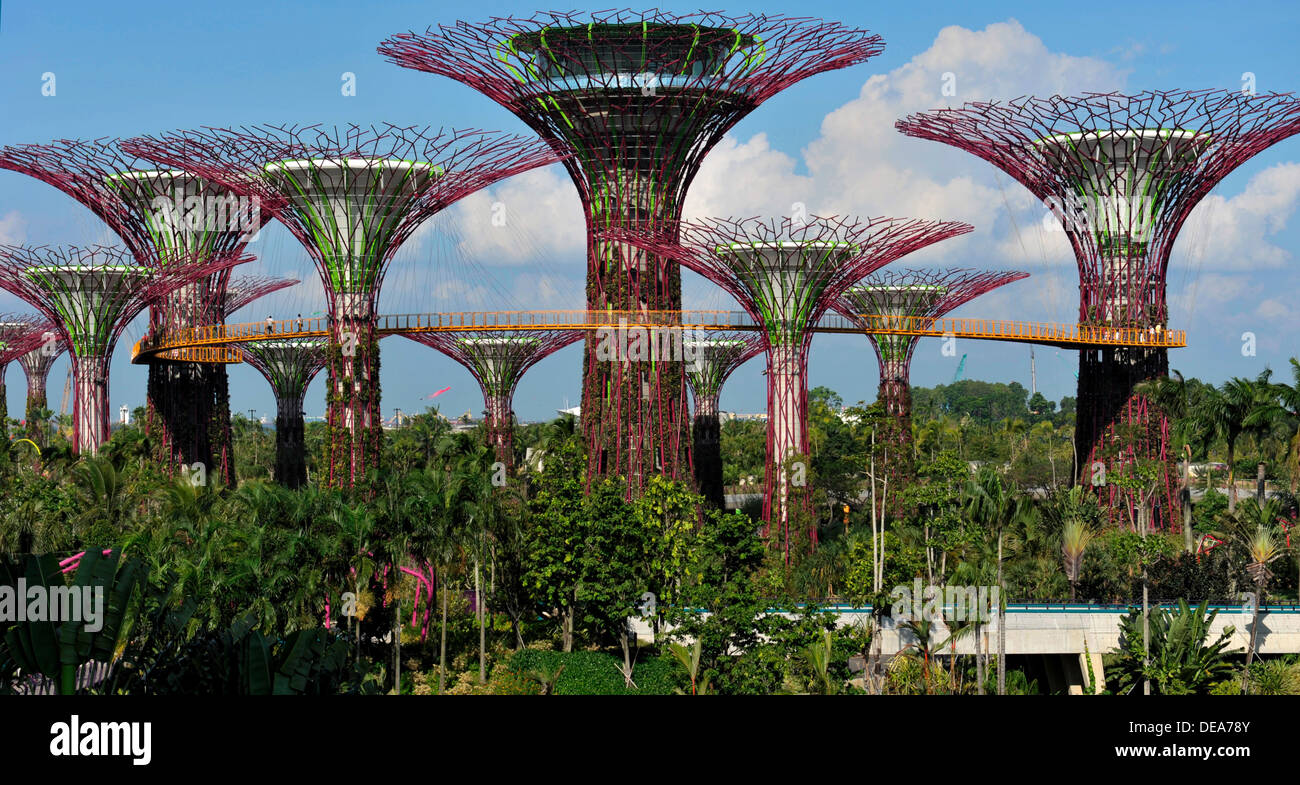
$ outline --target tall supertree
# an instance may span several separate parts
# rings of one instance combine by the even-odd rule
[[[709,219],[677,225],[676,230],[648,236],[620,230],[615,237],[687,267],[728,291],[761,327],[768,364],[768,436],[764,514],[770,540],[789,562],[791,552],[789,525],[791,485],[801,485],[808,467],[793,467],[793,477],[785,465],[792,457],[808,455],[807,362],[814,326],[848,287],[880,268],[918,249],[973,230],[969,224],[943,221],[881,218],[861,220],[812,217],[805,219]],[[816,545],[815,525],[809,539]]]
[[[275,341],[250,341],[240,345],[243,360],[261,372],[271,386],[276,402],[276,452],[274,478],[277,483],[290,488],[299,488],[307,482],[307,462],[304,439],[305,428],[303,407],[305,394],[312,380],[325,365],[328,355],[328,341],[315,338],[289,338]]]
[[[773,95],[812,75],[861,63],[883,51],[883,39],[867,31],[811,19],[705,13],[678,16],[660,11],[617,11],[592,14],[546,13],[527,18],[500,18],[476,25],[462,23],[392,36],[378,50],[397,65],[452,78],[475,89],[508,109],[557,148],[573,154],[565,163],[582,199],[588,227],[587,308],[593,311],[681,311],[680,268],[666,259],[601,237],[602,230],[619,227],[644,232],[670,231],[680,217],[687,190],[707,152],[740,120]],[[633,494],[652,473],[679,478],[686,470],[686,392],[680,361],[630,365],[599,360],[597,339],[588,337],[580,420],[588,445],[588,478],[622,475]]]
[[[485,408],[485,427],[487,442],[507,471],[513,471],[514,463],[513,436],[514,423],[513,396],[522,376],[534,365],[557,351],[581,339],[584,333],[568,330],[530,330],[525,332],[510,330],[480,330],[407,334],[406,337],[444,353],[465,367],[477,379],[483,395]]]
[[[858,285],[847,289],[835,306],[836,310],[853,319],[865,330],[877,356],[880,380],[878,398],[886,414],[885,433],[877,435],[877,444],[883,443],[885,450],[883,457],[890,488],[901,489],[912,473],[910,365],[920,337],[915,335],[877,333],[872,330],[886,329],[901,330],[931,328],[936,320],[982,294],[1029,276],[1023,272],[980,271],[954,268],[943,270],[880,270]],[[896,492],[891,498],[897,501],[900,497]]]
[[[45,425],[45,413],[48,409],[47,385],[49,372],[54,362],[67,348],[66,340],[59,338],[52,325],[48,325],[48,331],[42,334],[41,344],[19,357],[18,361],[24,372],[26,379],[26,398],[25,419],[27,436],[41,446],[45,445],[48,431]]]
[[[5,377],[10,363],[39,348],[44,344],[52,328],[51,324],[43,318],[25,315],[3,314],[0,318],[0,432],[7,435],[8,427],[7,392]]]
[[[238,255],[269,218],[254,201],[233,193],[208,180],[174,169],[163,169],[129,151],[117,139],[63,140],[42,144],[23,144],[0,149],[0,167],[29,175],[63,191],[101,218],[133,255],[137,266],[154,269],[165,263],[203,264],[213,259]],[[214,363],[176,362],[160,356],[149,364],[145,422],[159,466],[170,475],[197,462],[232,485],[234,477],[229,413],[216,404],[219,391],[229,389],[225,365]],[[150,305],[150,331],[161,331],[212,323],[211,315],[220,311],[231,269],[219,265],[212,275],[183,286]]]
[[[1222,179],[1255,154],[1300,131],[1300,100],[1289,94],[1250,95],[1221,89],[1190,91],[1151,91],[1130,95],[1089,93],[1079,97],[1021,98],[1006,102],[978,103],[913,115],[896,123],[901,133],[948,144],[979,156],[1006,172],[1043,200],[1060,221],[1073,248],[1080,276],[1079,323],[1092,326],[1138,329],[1157,336],[1167,327],[1166,279],[1171,250],[1190,212]],[[1139,382],[1169,373],[1166,348],[1134,346],[1081,350],[1075,447],[1081,483],[1101,485],[1098,466],[1123,475],[1125,466],[1144,459],[1157,468],[1157,526],[1177,526],[1180,521],[1167,418],[1133,389]],[[1113,515],[1127,519],[1124,507],[1134,508],[1134,492],[1107,481],[1101,491]]]
[[[733,371],[764,350],[763,340],[758,332],[722,331],[710,332],[707,336],[684,342],[686,379],[693,395],[694,407],[692,426],[692,460],[696,482],[701,494],[719,509],[725,508],[725,500],[720,435],[721,428],[719,403],[722,388]]]
[[[154,269],[135,264],[133,254],[121,248],[98,246],[27,247],[19,246],[0,246],[0,286],[27,302],[53,323],[56,334],[68,345],[72,361],[75,392],[74,426],[74,447],[78,452],[92,454],[109,438],[108,407],[109,361],[120,333],[148,304],[219,270],[250,260],[239,256],[208,257],[202,264],[186,259],[166,260]]]
[[[213,456],[223,483],[232,488],[236,482],[230,404],[229,377],[224,365],[210,363],[211,368],[220,370],[206,373],[210,379],[203,404],[211,407],[208,439],[212,446]],[[224,323],[233,313],[266,295],[297,284],[299,280],[258,275],[250,275],[230,280],[224,291],[210,300],[207,316],[201,323],[207,325]]]
[[[378,463],[382,438],[376,305],[382,281],[392,257],[419,224],[461,198],[509,176],[558,161],[559,157],[540,141],[486,132],[353,125],[334,128],[266,125],[239,129],[209,129],[132,140],[124,145],[134,153],[222,184],[237,194],[255,198],[299,239],[315,262],[326,290],[331,328],[327,402],[327,486],[353,487]]]

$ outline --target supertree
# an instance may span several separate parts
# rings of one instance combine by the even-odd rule
[[[720,432],[721,428],[719,403],[722,388],[733,371],[765,349],[760,333],[753,331],[720,331],[684,341],[685,375],[693,396],[694,408],[692,427],[692,460],[696,483],[701,494],[719,509],[725,508]]]
[[[513,397],[521,378],[532,366],[559,350],[581,339],[583,332],[567,330],[479,330],[406,334],[408,338],[442,352],[464,366],[477,380],[484,398],[486,440],[508,472],[514,470],[513,435],[514,422]]]
[[[446,76],[472,87],[508,109],[557,148],[573,154],[565,163],[583,202],[588,231],[586,307],[592,311],[680,311],[681,304],[680,268],[664,259],[600,237],[603,230],[618,227],[644,232],[670,231],[680,217],[686,193],[705,155],[736,123],[773,95],[815,74],[860,64],[883,51],[883,40],[870,32],[812,19],[702,13],[679,16],[659,11],[614,11],[591,14],[546,13],[527,18],[498,18],[476,25],[462,23],[392,36],[378,51],[399,66]],[[680,361],[663,361],[651,367],[599,361],[597,341],[590,335],[585,358],[581,424],[588,446],[588,478],[622,475],[633,494],[652,472],[679,478],[687,462],[685,385]]]
[[[204,362],[202,372],[207,378],[207,383],[199,392],[202,397],[193,404],[197,408],[202,405],[210,414],[204,419],[207,424],[207,440],[211,447],[213,460],[223,484],[232,488],[236,483],[230,404],[229,377],[224,364]],[[219,291],[204,299],[202,313],[194,316],[192,324],[207,325],[224,323],[231,314],[258,299],[269,294],[297,284],[298,280],[259,275],[250,275],[231,280]],[[162,399],[175,397],[162,390],[156,397]],[[234,362],[243,355],[226,356],[228,362]]]
[[[226,267],[249,261],[249,257],[223,256],[196,263],[186,259],[166,260],[154,269],[134,264],[134,255],[122,248],[99,246],[26,247],[20,246],[0,246],[0,286],[24,300],[51,321],[59,338],[67,343],[72,360],[75,395],[74,422],[74,448],[80,453],[94,453],[108,438],[108,379],[109,363],[116,341],[124,327],[151,302]]]
[[[46,342],[52,328],[51,324],[43,318],[3,313],[0,317],[0,431],[7,435],[8,427],[7,392],[5,377],[10,363],[39,348]]]
[[[325,365],[328,355],[328,341],[317,338],[290,338],[276,341],[250,341],[240,345],[243,360],[259,371],[271,385],[277,406],[275,476],[276,482],[290,488],[299,488],[307,482],[307,464],[304,437],[305,428],[303,403],[306,391],[312,380]]]
[[[789,562],[791,552],[788,497],[792,486],[804,486],[807,466],[785,466],[794,457],[808,455],[807,388],[807,362],[814,326],[848,287],[878,269],[914,251],[972,230],[969,224],[931,220],[879,218],[859,220],[810,216],[806,219],[711,219],[681,223],[672,231],[657,235],[642,235],[618,229],[616,238],[677,262],[724,288],[761,327],[768,364],[768,431],[764,515],[770,540]],[[809,538],[816,547],[815,524]],[[778,536],[770,530],[776,524]]]
[[[254,197],[295,235],[315,261],[327,295],[331,333],[328,363],[326,486],[353,487],[378,463],[382,438],[376,305],[382,281],[392,257],[419,224],[461,198],[509,176],[555,162],[560,157],[538,140],[485,132],[353,125],[334,128],[266,125],[239,129],[207,129],[132,140],[123,145],[134,153],[222,184],[237,194]]]
[[[26,377],[26,404],[25,419],[27,436],[43,447],[46,443],[47,431],[44,420],[48,409],[47,386],[48,376],[53,363],[67,348],[66,340],[61,339],[50,324],[48,333],[43,333],[41,344],[19,357],[18,361]]]
[[[138,266],[154,269],[165,263],[201,264],[219,257],[239,254],[269,218],[253,200],[234,194],[207,180],[173,169],[163,169],[125,149],[117,139],[62,140],[44,144],[23,144],[0,149],[0,166],[38,179],[70,195],[106,223],[132,253]],[[217,403],[221,390],[229,389],[225,365],[213,363],[176,362],[162,356],[149,363],[145,423],[161,468],[170,474],[197,463],[221,476],[228,485],[235,482],[229,416]],[[151,332],[211,323],[210,314],[220,311],[230,273],[229,267],[219,267],[209,278],[197,279],[149,305]]]
[[[1167,326],[1166,278],[1171,249],[1191,211],[1223,178],[1255,154],[1300,131],[1300,99],[1288,94],[1251,95],[1225,90],[1149,91],[1131,95],[1088,93],[1078,97],[1020,98],[1006,102],[976,103],[914,115],[896,123],[902,134],[946,143],[992,162],[1043,200],[1059,220],[1073,248],[1079,272],[1079,323],[1094,326],[1141,329],[1158,336]],[[1126,466],[1148,461],[1156,468],[1157,526],[1178,526],[1178,504],[1167,418],[1143,396],[1133,394],[1137,383],[1169,373],[1165,348],[1134,346],[1080,351],[1075,448],[1079,469],[1076,481],[1098,486],[1112,515],[1127,518],[1124,508],[1134,509],[1139,491],[1105,480],[1104,467],[1122,476]]]
[[[872,330],[886,329],[905,330],[931,327],[936,320],[982,294],[1029,276],[1025,272],[981,271],[953,268],[941,270],[880,270],[859,284],[848,289],[835,305],[836,310],[853,319],[865,330],[877,356],[880,379],[878,397],[886,415],[885,432],[876,438],[884,447],[884,462],[890,481],[889,487],[901,489],[912,473],[910,365],[920,337],[915,335],[877,333]]]

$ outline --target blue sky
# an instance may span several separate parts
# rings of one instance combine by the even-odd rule
[[[826,3],[734,5],[727,10],[816,15],[879,32],[886,40],[885,54],[853,69],[816,76],[775,97],[738,125],[707,161],[686,208],[693,215],[756,215],[782,212],[798,200],[813,212],[935,217],[971,221],[977,231],[916,258],[918,263],[1024,268],[1032,277],[962,308],[960,315],[1070,321],[1078,304],[1074,266],[1039,223],[1042,211],[1023,190],[984,162],[940,145],[903,138],[888,127],[897,114],[969,100],[1097,89],[1240,88],[1243,72],[1254,73],[1259,91],[1300,89],[1300,59],[1293,44],[1300,11],[1288,2],[1224,8],[1213,3],[1088,3],[1086,10],[1049,3]],[[461,84],[389,65],[374,50],[387,35],[432,24],[533,13],[532,4],[228,2],[190,6],[159,2],[38,4],[10,0],[0,12],[0,144],[141,134],[205,125],[378,122],[528,131],[511,114]],[[1189,329],[1189,348],[1172,353],[1172,367],[1213,381],[1285,366],[1300,319],[1290,303],[1297,289],[1295,212],[1300,193],[1300,137],[1275,146],[1230,176],[1189,224],[1174,253],[1170,274],[1171,326]],[[580,303],[583,261],[574,190],[557,168],[511,180],[428,225],[397,258],[381,305],[389,312],[567,307]],[[104,230],[89,213],[52,187],[0,170],[0,242],[81,243],[105,240]],[[383,410],[419,411],[428,392],[451,386],[437,401],[445,413],[481,412],[481,397],[470,375],[449,359],[401,338],[383,342]],[[966,378],[1030,382],[1027,346],[961,341],[956,357],[943,357],[932,339],[917,350],[913,384],[947,383],[964,353]],[[249,320],[321,310],[314,272],[294,240],[272,228],[251,249],[262,257],[245,271],[297,275],[309,282],[240,314]],[[814,341],[809,383],[830,386],[850,402],[875,397],[876,363],[864,338],[837,335]],[[580,350],[573,346],[535,368],[522,383],[514,405],[521,419],[541,419],[580,398]],[[113,364],[111,406],[143,404],[146,370],[128,363],[138,325],[121,340]],[[1038,387],[1052,399],[1074,394],[1075,353],[1044,348],[1037,351]],[[765,408],[761,359],[739,370],[723,393],[723,408],[751,412]],[[232,408],[274,415],[270,389],[255,370],[232,369]],[[477,231],[491,202],[503,201],[518,219],[505,234],[490,238]],[[687,306],[729,308],[726,296],[687,276]],[[15,364],[7,374],[10,413],[23,410],[23,376]],[[57,406],[67,367],[62,359],[51,374],[51,397]],[[937,78],[946,71],[957,75],[956,98],[941,97]],[[320,379],[308,394],[308,415],[324,413]],[[1257,335],[1257,355],[1241,356],[1242,332]],[[342,73],[356,74],[356,96],[340,95]],[[56,96],[42,96],[42,76],[55,74]],[[5,295],[0,310],[25,310]]]

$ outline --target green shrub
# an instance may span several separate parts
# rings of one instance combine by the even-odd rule
[[[639,694],[670,694],[681,684],[671,664],[660,658],[641,658],[634,664],[633,677],[638,689],[627,689],[621,671],[621,659],[603,652],[585,651],[564,652],[524,649],[514,653],[509,662],[509,669],[519,677],[528,678],[529,671],[540,670],[552,671],[560,665],[565,667],[556,682],[554,692],[558,695],[616,695]]]

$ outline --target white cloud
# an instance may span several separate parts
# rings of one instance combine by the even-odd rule
[[[687,200],[687,216],[720,215],[788,214],[791,202],[804,202],[812,214],[936,218],[972,222],[977,232],[970,239],[942,243],[906,261],[947,263],[968,261],[971,257],[993,257],[1023,265],[1070,257],[1063,238],[1040,238],[1036,226],[1045,211],[1032,195],[988,164],[971,155],[942,144],[905,137],[894,128],[894,122],[910,113],[977,100],[1003,99],[1026,95],[1118,89],[1124,85],[1125,71],[1101,59],[1054,53],[1017,21],[1009,19],[977,31],[954,26],[942,29],[931,46],[894,71],[869,77],[857,97],[824,117],[818,137],[801,152],[809,175],[797,175],[797,162],[784,152],[772,149],[763,133],[742,142],[729,136],[706,160]],[[944,95],[945,84],[952,86],[953,95]],[[1009,209],[1016,226],[1006,219]]]
[[[1281,267],[1292,260],[1292,253],[1264,239],[1282,231],[1300,203],[1300,163],[1283,163],[1268,168],[1253,176],[1239,195],[1229,198],[1214,193],[1206,197],[1191,213],[1180,236],[1178,252],[1182,252],[1189,263],[1195,266],[1207,264],[1214,270],[1269,268]]]
[[[19,245],[26,241],[26,222],[20,213],[12,211],[0,218],[0,245]]]

